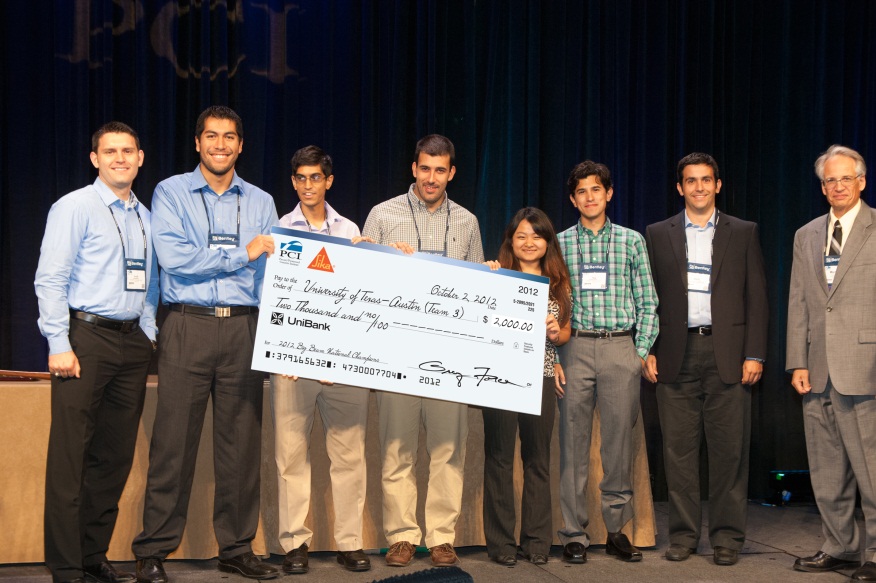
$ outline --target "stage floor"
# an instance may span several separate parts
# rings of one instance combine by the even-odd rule
[[[810,574],[793,571],[792,566],[797,557],[810,555],[819,550],[822,540],[819,514],[814,506],[768,507],[752,502],[749,507],[748,539],[737,565],[730,567],[717,567],[712,561],[712,550],[703,540],[697,554],[685,562],[675,563],[664,560],[663,554],[668,545],[666,533],[667,516],[666,503],[656,503],[657,547],[643,550],[644,561],[628,565],[606,555],[602,545],[591,545],[586,565],[568,565],[560,560],[561,547],[553,547],[550,563],[539,567],[523,562],[512,568],[502,567],[488,560],[484,547],[464,547],[459,549],[461,567],[479,583],[514,581],[539,582],[567,582],[594,581],[617,582],[746,582],[807,581],[822,583],[847,581],[851,571],[821,574]],[[290,583],[292,579],[316,583],[340,581],[369,582],[393,576],[408,574],[431,567],[426,554],[418,554],[411,566],[404,568],[388,568],[380,556],[372,556],[372,569],[364,573],[347,573],[336,563],[334,553],[323,552],[311,554],[309,574],[299,578],[288,576],[281,580]],[[219,572],[216,567],[216,560],[180,560],[166,562],[170,583],[245,582],[244,578]],[[51,578],[43,565],[0,565],[0,583],[50,583]],[[268,560],[279,566],[283,556],[274,555]],[[120,567],[133,569],[133,563],[119,563]]]

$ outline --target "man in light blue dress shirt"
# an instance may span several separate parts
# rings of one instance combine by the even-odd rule
[[[132,549],[137,559],[137,575],[139,582],[166,583],[167,576],[161,563],[179,545],[185,526],[199,441],[208,399],[212,397],[215,482],[214,529],[219,548],[219,569],[257,579],[277,577],[277,570],[252,554],[251,541],[256,533],[260,495],[261,426],[263,402],[263,373],[250,369],[266,258],[275,248],[269,229],[278,222],[273,197],[241,179],[233,169],[243,144],[242,120],[230,107],[214,106],[202,112],[197,123],[195,143],[201,162],[191,173],[174,176],[158,184],[153,197],[155,248],[161,268],[162,300],[171,310],[161,329],[162,345],[158,363],[159,383],[156,415],[152,435],[142,531],[134,541]]]
[[[55,582],[81,582],[87,576],[104,583],[133,582],[134,576],[117,571],[105,558],[118,514],[118,503],[130,471],[145,394],[147,374],[157,335],[155,317],[159,291],[157,268],[151,237],[150,214],[130,189],[144,158],[136,132],[125,124],[110,121],[93,134],[91,160],[99,173],[93,184],[63,196],[50,210],[35,279],[40,315],[38,324],[49,345],[48,369],[52,373],[51,404],[52,418],[47,457],[44,534],[45,560]]]

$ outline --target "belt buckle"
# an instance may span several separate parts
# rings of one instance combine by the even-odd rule
[[[215,317],[231,317],[231,306],[215,306]]]
[[[611,332],[606,330],[599,330],[595,331],[597,340],[598,339],[611,339]]]

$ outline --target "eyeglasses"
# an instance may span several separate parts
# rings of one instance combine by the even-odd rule
[[[838,179],[834,178],[830,178],[821,182],[827,189],[832,190],[836,189],[840,183],[841,185],[846,188],[850,187],[853,181],[861,177],[863,174],[859,174],[853,177],[851,176],[845,176]]]
[[[320,184],[325,178],[325,176],[321,174],[314,174],[307,176],[301,174],[297,174],[293,176],[293,180],[302,185],[306,183],[308,178],[312,184]]]

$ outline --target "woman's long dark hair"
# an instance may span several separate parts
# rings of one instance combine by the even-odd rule
[[[520,264],[513,252],[512,239],[520,223],[524,220],[528,221],[536,233],[548,243],[545,255],[541,258],[540,263],[542,274],[550,279],[550,294],[558,302],[560,309],[559,323],[562,327],[571,317],[571,289],[568,269],[565,263],[552,222],[544,212],[534,207],[525,207],[517,212],[506,227],[503,240],[498,255],[498,260],[502,268],[520,271]]]

